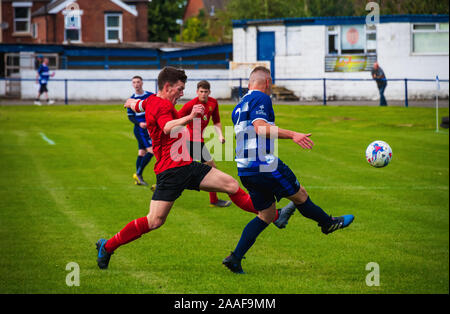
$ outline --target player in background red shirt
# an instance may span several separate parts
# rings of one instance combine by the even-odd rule
[[[211,118],[215,129],[218,135],[220,143],[225,144],[225,139],[222,132],[222,126],[220,120],[219,108],[217,100],[209,96],[211,92],[209,81],[203,80],[197,84],[197,97],[186,103],[178,112],[179,116],[182,117],[189,115],[195,105],[200,104],[204,106],[204,112],[203,116],[196,118],[186,126],[189,133],[189,147],[190,155],[192,159],[206,164],[216,169],[217,167],[214,161],[205,145],[203,136],[205,128],[207,127]],[[231,201],[219,200],[216,192],[210,192],[210,206],[227,207],[231,205]]]

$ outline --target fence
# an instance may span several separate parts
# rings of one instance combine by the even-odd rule
[[[313,90],[311,94],[305,94],[303,99],[309,98],[316,99],[320,89],[322,103],[326,106],[328,101],[341,99],[334,94],[342,88],[342,82],[356,82],[360,85],[364,82],[370,85],[373,90],[374,83],[372,79],[352,78],[276,78],[277,84],[291,87],[295,84],[295,89],[306,90]],[[449,82],[448,79],[441,80],[441,79],[400,78],[396,79],[387,79],[388,84],[402,84],[404,95],[404,106],[409,107],[408,101],[410,90],[410,85],[416,83],[435,83],[434,88],[428,88],[422,89],[427,92],[422,95],[419,93],[415,93],[416,96],[423,97],[430,99],[438,96],[448,98],[448,87],[441,91],[440,84]],[[214,82],[222,82],[222,88],[225,88],[223,82],[228,83],[231,93],[227,92],[230,97],[221,97],[224,98],[231,98],[236,101],[241,98],[246,90],[244,86],[248,82],[248,78],[191,78],[189,82],[198,81],[205,79],[211,82],[214,90]],[[64,79],[51,79],[50,82],[59,82],[63,84],[64,96],[64,104],[69,105],[69,83],[89,82],[90,83],[114,82],[118,83],[125,82],[130,84],[130,79],[116,79],[112,78],[106,79],[101,79],[97,78],[89,79],[66,78]],[[36,78],[0,78],[0,82],[35,82]],[[362,95],[366,89],[360,88],[350,95],[350,99],[365,99]],[[149,83],[154,87],[155,92],[157,89],[157,79],[149,79],[143,78],[147,85]],[[310,83],[309,89],[300,83],[305,82]],[[76,87],[76,92],[82,92]],[[338,86],[331,86],[334,82]],[[310,84],[315,83],[315,85]]]

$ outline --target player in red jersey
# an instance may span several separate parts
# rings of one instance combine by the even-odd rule
[[[203,80],[197,84],[197,97],[186,103],[178,112],[180,117],[188,116],[195,105],[200,104],[204,106],[204,112],[203,116],[196,118],[187,125],[187,129],[189,132],[189,147],[190,155],[192,159],[206,164],[214,168],[217,168],[214,161],[205,145],[203,135],[205,129],[208,125],[212,117],[214,127],[219,137],[219,141],[223,144],[225,143],[225,139],[222,133],[218,103],[216,99],[210,97],[211,90],[209,81]],[[219,200],[216,192],[210,192],[210,206],[227,207],[231,205],[231,201]]]
[[[229,194],[230,199],[239,207],[245,210],[254,210],[253,204],[249,195],[241,189],[238,182],[233,177],[207,165],[192,161],[184,146],[186,142],[183,136],[184,132],[176,132],[191,121],[197,116],[205,114],[203,105],[195,105],[189,115],[180,118],[174,106],[179,98],[183,96],[183,92],[187,78],[184,71],[171,67],[165,67],[158,76],[158,94],[149,96],[146,100],[128,99],[124,106],[138,112],[145,111],[147,128],[153,141],[153,149],[156,160],[154,170],[157,177],[157,185],[151,201],[148,215],[132,221],[125,226],[121,231],[108,240],[104,239],[99,239],[96,244],[98,253],[97,260],[99,268],[104,269],[108,267],[111,256],[118,247],[139,238],[144,234],[161,227],[164,223],[175,201],[185,189],[221,192]]]

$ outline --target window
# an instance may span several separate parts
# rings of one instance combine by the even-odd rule
[[[81,27],[81,19],[83,12],[82,10],[63,10],[65,30],[64,31],[64,42],[78,42],[78,43],[82,42]]]
[[[357,55],[366,54],[376,54],[377,47],[376,42],[376,27],[373,25],[337,25],[327,27],[327,39],[326,43],[327,47],[327,55],[344,55],[359,54]]]
[[[110,43],[117,43],[122,42],[122,15],[119,13],[108,13],[110,14],[105,14],[105,42]]]
[[[34,23],[32,25],[32,37],[35,39],[39,38],[38,37],[38,24]]]
[[[27,2],[19,3],[15,2],[17,3],[13,3],[14,11],[14,32],[17,33],[30,33],[31,13],[31,4],[29,7]]]
[[[412,24],[412,52],[416,54],[449,54],[449,23],[435,23],[431,24]]]
[[[339,48],[340,50],[339,41],[338,43],[339,38],[338,34],[337,27],[333,26],[329,26],[331,27],[328,27],[328,54],[339,54]]]

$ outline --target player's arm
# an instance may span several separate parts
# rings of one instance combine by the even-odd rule
[[[188,116],[191,112],[195,104],[192,100],[184,104],[182,108],[178,111],[178,115],[179,117],[183,117]]]
[[[197,115],[201,115],[204,113],[204,109],[203,105],[194,105],[190,114],[181,118],[168,121],[165,124],[163,130],[165,134],[169,134],[172,130],[172,129],[184,126],[191,122]]]
[[[138,99],[128,98],[124,105],[124,108],[128,108],[134,111],[135,112],[141,112],[145,111],[143,107],[142,108],[142,103],[143,101]],[[136,106],[138,103],[139,102],[141,103],[139,105],[136,109]]]
[[[311,149],[314,144],[312,140],[310,139],[311,133],[305,134],[285,129],[279,128],[278,126],[269,124],[269,123],[262,119],[258,119],[253,122],[254,129],[258,135],[266,137],[270,137],[275,135],[277,139],[291,139],[297,144],[303,148],[307,149]]]

